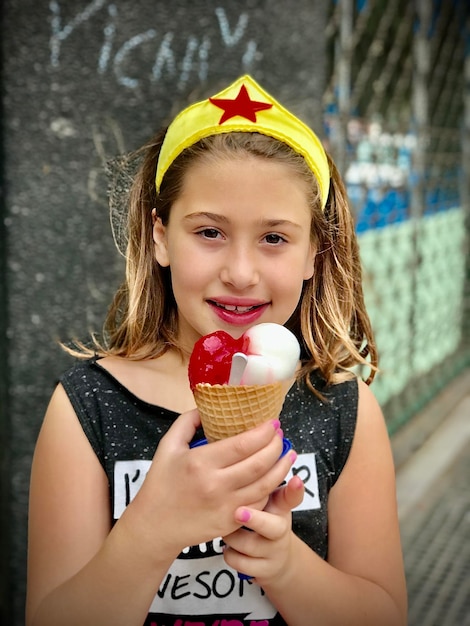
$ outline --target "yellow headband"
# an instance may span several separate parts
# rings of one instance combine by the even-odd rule
[[[180,112],[169,126],[160,153],[156,173],[156,187],[158,193],[163,178],[169,167],[181,152],[203,138],[217,134],[232,132],[256,132],[273,137],[288,145],[296,152],[302,155],[315,176],[319,186],[323,210],[328,197],[330,176],[327,158],[320,140],[308,126],[287,110],[259,86],[253,78],[246,74],[215,96],[192,105]]]

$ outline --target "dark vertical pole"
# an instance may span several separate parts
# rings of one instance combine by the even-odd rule
[[[8,326],[7,315],[7,270],[6,211],[4,170],[3,129],[3,100],[0,98],[0,624],[11,624],[11,611],[9,578],[10,544],[9,512],[10,500],[10,451],[9,444],[10,418],[8,398],[8,383],[9,379],[7,333]],[[0,84],[3,84],[3,47],[0,47]],[[0,4],[0,23],[3,23],[3,4]]]
[[[347,165],[347,127],[350,114],[351,86],[352,40],[353,26],[354,0],[342,0],[340,4],[340,19],[338,61],[338,106],[339,120],[337,136],[337,144],[335,147],[335,155],[339,171],[345,173]]]
[[[412,332],[411,359],[415,358],[417,347],[414,341],[416,322],[421,312],[416,307],[418,288],[418,276],[421,260],[419,252],[419,237],[426,204],[426,187],[427,151],[429,140],[429,105],[430,43],[429,39],[430,33],[432,4],[425,0],[416,0],[416,25],[413,43],[413,58],[412,109],[412,130],[416,139],[412,163],[410,217],[413,229],[414,255],[412,273],[412,281],[413,303],[410,322]]]
[[[413,161],[413,180],[411,210],[412,218],[419,220],[424,215],[425,201],[426,153],[429,140],[429,113],[428,90],[430,67],[430,47],[429,36],[432,5],[426,0],[417,0],[416,6],[417,10],[417,23],[414,41],[414,62],[412,104],[412,120],[413,128],[416,138],[416,144]]]

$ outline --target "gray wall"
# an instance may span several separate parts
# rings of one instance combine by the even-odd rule
[[[33,448],[47,403],[59,373],[72,362],[56,343],[74,336],[87,338],[89,330],[99,331],[110,297],[120,281],[122,262],[111,237],[103,160],[136,148],[188,100],[211,93],[247,71],[318,129],[325,73],[324,31],[329,0],[282,0],[158,1],[142,0],[92,1],[6,0],[3,4],[2,32],[3,56],[2,180],[0,276],[0,398],[1,524],[1,624],[23,624],[26,550],[28,484]]]

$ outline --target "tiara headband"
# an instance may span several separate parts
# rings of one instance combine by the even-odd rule
[[[163,178],[169,167],[181,152],[203,138],[217,134],[233,132],[257,132],[277,139],[288,145],[296,152],[303,156],[317,181],[324,210],[328,196],[330,176],[327,158],[320,140],[310,128],[281,105],[258,85],[254,79],[246,75],[241,77],[224,90],[212,97],[192,105],[180,112],[169,126],[161,148],[156,171],[156,187],[158,193]]]

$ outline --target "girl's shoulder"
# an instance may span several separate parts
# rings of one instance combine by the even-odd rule
[[[95,356],[96,357],[84,358],[77,358],[76,360],[69,368],[62,372],[58,379],[67,392],[75,390],[78,394],[84,391],[85,392],[97,382],[99,382],[100,376],[100,371],[96,366],[99,357]]]
[[[98,391],[102,386],[107,388],[119,386],[119,380],[105,367],[103,367],[103,363],[108,358],[97,356],[86,358],[77,358],[75,362],[59,376],[59,382],[67,389],[72,386],[78,392],[87,391],[91,389]]]
[[[355,422],[357,417],[359,397],[359,385],[361,381],[354,375],[338,383],[330,384],[326,381],[318,371],[314,371],[310,374],[308,383],[304,380],[299,381],[291,387],[287,397],[290,398],[292,403],[305,407],[318,413],[331,415],[340,414]]]
[[[317,371],[310,375],[310,386],[303,380],[293,385],[287,394],[281,417],[281,422],[288,437],[296,441],[296,452],[314,450],[320,459],[324,461],[325,471],[331,474],[332,485],[339,476],[348,458],[355,434],[358,417],[359,403],[359,385],[356,377],[334,384],[327,384]]]
[[[104,365],[108,365],[101,357],[78,361],[61,376],[59,380],[78,420],[100,462],[108,473],[113,471],[108,466],[109,459],[114,459],[117,450],[125,454],[132,454],[132,449],[127,448],[128,443],[132,447],[137,443],[144,449],[149,449],[149,442],[156,445],[158,439],[169,427],[177,417],[177,413],[159,402],[150,402],[140,397],[129,386],[129,377],[120,378],[126,370],[112,371]],[[134,371],[135,367],[129,365],[129,371]],[[159,398],[156,391],[155,398]]]

